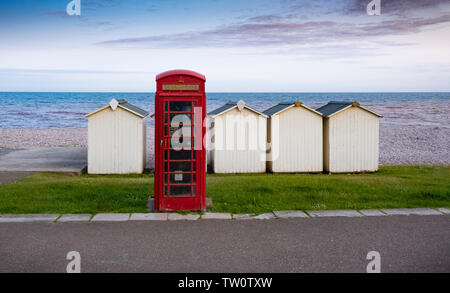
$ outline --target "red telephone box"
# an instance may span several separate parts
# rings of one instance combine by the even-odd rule
[[[206,116],[205,76],[189,70],[173,70],[156,75],[155,116],[155,171],[154,198],[155,210],[160,211],[185,210],[205,210],[205,205],[206,150],[203,144],[203,140],[206,131],[203,122]]]

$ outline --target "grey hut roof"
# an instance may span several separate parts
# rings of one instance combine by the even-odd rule
[[[272,116],[277,114],[289,108],[296,106],[300,106],[317,114],[321,116],[323,115],[319,112],[313,109],[308,107],[299,101],[289,101],[287,102],[281,102],[278,104],[264,111],[263,113],[268,116]]]
[[[146,111],[136,106],[129,103],[124,99],[117,100],[113,99],[108,105],[101,108],[93,112],[86,115],[84,116],[88,117],[97,113],[109,107],[114,110],[117,109],[113,106],[119,107],[138,116],[143,118],[149,115],[150,114]]]
[[[248,106],[241,100],[237,102],[231,101],[229,101],[224,105],[208,113],[208,115],[214,118],[215,117],[223,114],[235,108],[238,108],[239,105],[243,106],[242,107],[247,109],[253,112],[266,118],[268,116]]]
[[[150,114],[146,111],[136,106],[129,103],[124,99],[119,99],[121,100],[118,100],[120,106],[131,112],[137,113],[138,114],[143,117],[145,117]]]
[[[263,113],[269,116],[273,115],[286,109],[293,105],[296,102],[280,102],[280,103],[264,111]]]
[[[228,101],[226,104],[208,113],[208,115],[214,116],[215,115],[219,115],[217,114],[223,113],[237,106],[237,102]]]
[[[322,113],[324,117],[329,117],[343,110],[353,106],[358,107],[371,113],[379,117],[383,116],[362,106],[356,101],[352,102],[348,101],[330,101],[329,103],[323,106],[316,109],[318,112]]]

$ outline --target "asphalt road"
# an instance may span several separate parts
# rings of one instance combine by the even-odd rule
[[[366,272],[367,262],[366,258],[368,251],[378,251],[381,256],[381,272],[450,272],[450,216],[389,216],[383,217],[292,219],[255,220],[230,220],[121,222],[93,223],[0,223],[0,272],[65,272],[68,261],[65,257],[69,251],[78,251],[81,256],[81,272],[88,272]]]

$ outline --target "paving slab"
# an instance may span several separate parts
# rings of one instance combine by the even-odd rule
[[[33,147],[31,148],[27,148],[11,150],[0,154],[0,171],[19,172],[31,172],[36,171],[47,172],[74,173],[81,174],[81,172],[87,165],[87,149],[84,147]]]
[[[25,222],[52,222],[56,220],[60,215],[58,214],[23,214],[25,215],[19,214],[5,214],[0,217],[0,223],[4,223]]]
[[[131,215],[130,220],[133,221],[167,221],[168,219],[168,213],[135,213]]]
[[[366,216],[387,216],[387,215],[379,210],[375,209],[366,209],[362,210],[359,210],[359,212]]]
[[[233,214],[233,218],[237,220],[246,220],[251,219],[253,218],[251,214]]]
[[[408,209],[406,208],[404,209],[382,209],[383,212],[389,215],[441,215],[443,214],[433,209],[427,208],[412,208]]]
[[[63,214],[58,220],[57,222],[89,222],[92,216],[91,214]]]
[[[101,213],[103,214],[98,214],[93,217],[91,221],[94,222],[98,222],[102,221],[109,222],[113,222],[128,221],[130,217],[130,214],[126,213]]]
[[[207,212],[202,215],[202,219],[224,219],[231,220],[232,218],[231,214],[229,213],[215,213]]]
[[[253,217],[253,219],[265,220],[270,219],[274,219],[275,217],[276,216],[272,213],[263,213],[265,214],[261,214]]]
[[[313,217],[360,217],[364,216],[355,210],[321,210],[319,211],[307,211],[307,213]]]
[[[309,218],[309,216],[305,213],[302,211],[274,211],[274,213],[277,217],[282,218]]]
[[[168,218],[168,220],[198,220],[200,217],[200,215],[196,214],[191,214],[183,215],[176,213],[169,213]]]
[[[448,215],[450,214],[450,209],[444,208],[438,208],[437,210],[442,213]]]

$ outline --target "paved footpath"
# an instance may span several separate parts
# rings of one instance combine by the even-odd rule
[[[0,149],[0,171],[7,172],[31,172],[36,171],[47,172],[70,173],[81,174],[81,172],[87,165],[87,149],[84,147],[29,147],[31,148],[13,149]]]
[[[69,251],[78,251],[81,256],[81,272],[365,272],[369,261],[365,259],[369,251],[378,251],[381,256],[381,272],[450,272],[450,219],[449,215],[407,216],[394,215],[390,216],[326,216],[287,218],[264,220],[224,220],[214,219],[189,221],[177,220],[138,220],[75,222],[43,222],[4,222],[0,224],[0,272],[65,272],[68,262],[65,257]]]

